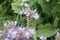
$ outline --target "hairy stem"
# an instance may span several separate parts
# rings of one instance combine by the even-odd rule
[[[29,26],[29,17],[27,17],[26,21],[27,19],[27,28],[26,26],[27,30]]]

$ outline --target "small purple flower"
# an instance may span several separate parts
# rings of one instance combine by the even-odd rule
[[[0,37],[2,37],[3,33],[2,35],[3,31],[1,29],[0,32]]]
[[[3,40],[11,40],[7,38],[6,38]]]
[[[20,36],[19,40],[29,40],[27,38],[22,35],[23,36]]]

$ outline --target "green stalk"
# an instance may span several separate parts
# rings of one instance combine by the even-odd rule
[[[26,21],[27,19],[27,28],[26,26],[27,30],[29,26],[29,17],[27,17]]]
[[[30,21],[28,16],[26,20],[27,20],[27,28],[26,26],[27,30],[29,27],[29,23]],[[34,40],[37,40],[37,36],[36,33],[32,36],[34,36]],[[36,24],[33,25],[35,26],[34,29],[36,32]]]
[[[35,33],[34,36],[34,40],[37,40],[36,35]]]
[[[36,33],[32,36],[34,36],[34,40],[37,40],[37,36]],[[35,30],[36,32],[36,28],[34,28]]]
[[[35,32],[34,36],[34,40],[37,40],[37,36]],[[36,22],[35,20],[34,29],[36,32]]]

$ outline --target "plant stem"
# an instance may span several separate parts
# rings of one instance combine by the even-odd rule
[[[34,36],[34,40],[37,40],[37,36],[35,32]],[[35,30],[36,32],[36,27]]]
[[[34,40],[37,40],[36,34],[34,34]]]
[[[34,34],[34,40],[37,40],[37,36],[35,31],[35,34]],[[36,31],[36,23],[34,24],[34,29]],[[36,21],[35,21],[36,22]]]
[[[26,26],[27,30],[29,26],[29,17],[27,17],[26,21],[27,19],[27,28]]]

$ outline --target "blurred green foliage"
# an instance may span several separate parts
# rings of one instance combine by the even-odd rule
[[[41,36],[41,35],[47,36],[47,37],[50,37],[54,35],[59,27],[60,30],[60,0],[50,0],[48,3],[46,0],[28,0],[27,2],[30,4],[30,7],[31,9],[37,9],[38,12],[40,16],[40,18],[38,20],[32,19],[31,19],[29,24],[30,24],[30,26],[32,26],[36,28],[36,31],[37,31],[38,35],[37,36]],[[18,0],[16,2],[14,2],[14,0],[0,0],[0,30],[3,26],[2,26],[3,21],[5,21],[5,20],[18,20],[18,24],[25,24],[26,25],[26,20],[22,17],[22,15],[19,14],[20,13],[20,11],[22,8],[25,8],[23,6],[20,6],[21,0]],[[14,4],[15,3],[15,4]]]

